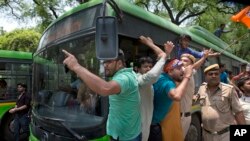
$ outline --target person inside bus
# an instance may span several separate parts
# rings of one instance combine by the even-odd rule
[[[181,55],[185,53],[193,55],[196,58],[201,58],[204,54],[204,52],[205,50],[201,52],[194,50],[189,47],[189,45],[192,40],[191,36],[190,36],[186,34],[182,34],[179,38],[178,42],[179,41],[175,46],[175,50],[177,51],[174,51],[178,54],[176,55],[178,60],[179,58],[180,60]],[[209,57],[215,57],[220,55],[220,53],[214,52],[213,53],[210,49]]]
[[[5,99],[7,95],[7,84],[5,80],[4,79],[0,79],[0,100],[3,99]]]
[[[239,100],[242,106],[244,115],[245,116],[246,124],[250,125],[250,77],[244,77],[239,80],[238,81],[237,85],[240,90],[242,91],[242,95],[240,99]]]
[[[154,51],[158,58],[158,59],[157,63],[153,66],[153,59],[150,57],[143,57],[139,58],[138,63],[138,70],[137,77],[139,85],[139,89],[141,98],[141,106],[142,126],[142,141],[147,141],[148,139],[150,129],[150,125],[152,120],[153,108],[153,89],[152,84],[156,82],[160,75],[162,71],[164,65],[166,61],[166,57],[170,54],[174,46],[172,42],[166,42],[164,45],[165,52],[160,49],[159,47],[154,44],[152,39],[149,37],[140,36],[139,41]]]
[[[220,70],[220,81],[226,84],[230,83],[229,82],[228,74],[227,74],[225,70],[226,70],[226,68],[225,64],[219,64]]]
[[[69,85],[60,85],[58,90],[66,92],[67,94],[71,94],[74,96],[72,97],[68,97],[67,102],[67,103],[70,107],[77,106],[80,104],[80,110],[85,112],[89,114],[95,114],[95,110],[97,99],[97,95],[87,87],[85,83],[73,72],[71,71],[66,71],[71,73],[71,76],[73,80]]]
[[[187,88],[188,82],[190,79],[192,75],[192,66],[187,66],[185,70],[186,71],[183,71],[182,66],[183,65],[181,61],[177,59],[172,59],[172,60],[165,64],[163,71],[164,71],[160,76],[157,82],[153,84],[154,92],[154,107],[152,121],[150,129],[149,141],[162,141],[162,131],[160,123],[163,121],[164,117],[168,115],[169,110],[173,103],[173,101],[180,101],[182,96],[184,95]],[[177,121],[179,124],[181,130],[181,128],[180,117],[179,115],[179,120]],[[171,130],[173,129],[169,129],[167,130]]]
[[[18,83],[17,86],[17,90],[19,94],[15,107],[9,110],[9,113],[14,114],[15,114],[14,121],[14,132],[15,140],[18,141],[20,140],[20,129],[22,129],[23,136],[25,136],[24,139],[26,141],[26,140],[28,141],[29,135],[29,121],[30,123],[29,113],[31,106],[31,97],[28,95],[27,90],[27,85],[22,83]]]
[[[140,102],[140,97],[138,84],[137,77],[136,73],[134,72],[132,68],[125,68],[125,57],[123,51],[119,49],[118,57],[114,59],[107,60],[103,61],[105,72],[106,77],[110,77],[110,81],[107,81],[101,78],[94,74],[84,67],[79,64],[75,56],[65,50],[62,50],[66,57],[63,63],[71,70],[76,73],[81,80],[93,91],[98,94],[104,96],[109,96],[109,112],[107,122],[107,133],[111,138],[111,140],[141,141],[141,125]]]
[[[191,120],[191,110],[193,97],[195,93],[195,86],[194,75],[196,72],[206,60],[208,56],[209,52],[209,50],[205,50],[204,53],[203,57],[197,61],[196,62],[196,58],[193,55],[189,54],[182,54],[181,56],[181,60],[183,64],[183,68],[188,67],[186,66],[192,65],[193,67],[193,73],[187,87],[186,93],[181,99],[180,106],[181,104],[181,120],[183,132],[184,137],[184,139],[186,135],[190,126]]]

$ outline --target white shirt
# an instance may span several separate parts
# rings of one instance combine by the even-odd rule
[[[152,120],[153,110],[153,103],[154,93],[152,84],[156,82],[158,79],[161,73],[166,60],[165,58],[161,58],[161,59],[157,61],[157,62],[151,70],[144,74],[140,74],[140,73],[137,74],[137,78],[139,85],[139,90],[141,98],[141,108],[142,126],[142,140],[148,140],[149,133]]]
[[[244,115],[245,116],[246,124],[250,125],[250,97],[247,97],[243,95],[242,96],[239,100],[242,106]]]

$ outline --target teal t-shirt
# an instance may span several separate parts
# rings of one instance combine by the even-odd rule
[[[135,72],[130,68],[124,68],[115,73],[115,74],[111,80],[115,81],[119,84],[121,88],[121,92],[117,94],[109,96],[109,112],[107,124],[107,134],[112,136],[113,138],[117,139],[118,136],[120,141],[121,140],[130,140],[138,136],[141,132],[141,125],[140,104],[140,97],[138,89],[138,83],[137,81]]]
[[[159,78],[157,82],[154,85],[153,83],[154,93],[154,107],[153,114],[152,123],[160,123],[164,118],[167,114],[173,102],[173,101],[168,95],[169,91],[175,88],[177,88],[176,87],[175,83],[173,79],[169,77],[169,75],[165,73],[162,73]]]

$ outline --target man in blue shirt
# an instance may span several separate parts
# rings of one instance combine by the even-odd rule
[[[222,33],[227,33],[233,31],[231,30],[224,30],[225,26],[225,24],[221,24],[219,28],[218,27],[214,33],[214,35],[218,37],[219,39],[221,37]]]
[[[154,108],[152,122],[150,129],[149,141],[162,141],[161,127],[159,123],[162,121],[167,114],[172,104],[173,100],[180,101],[181,97],[185,94],[185,92],[188,82],[190,79],[192,75],[192,66],[190,66],[186,67],[185,71],[182,70],[182,62],[177,59],[173,59],[175,60],[172,60],[164,66],[164,73],[161,74],[160,77],[157,82],[153,85],[154,87]],[[175,85],[178,83],[178,86]]]
[[[220,70],[220,81],[226,84],[228,84],[229,80],[228,82],[228,75],[225,70],[225,64],[219,64]]]
[[[187,35],[188,34],[185,34],[181,35],[179,39],[179,42],[176,46],[175,44],[176,48],[177,58],[180,59],[181,55],[185,53],[193,55],[196,58],[202,58],[203,54],[204,56],[204,51],[201,52],[197,51],[194,50],[189,47],[189,44],[192,40],[191,36]],[[209,51],[209,56],[207,57],[217,56],[221,54],[216,52],[215,53],[210,50]]]

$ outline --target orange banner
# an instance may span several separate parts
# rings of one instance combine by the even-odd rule
[[[248,27],[249,30],[250,28],[250,6],[248,6],[245,8],[235,15],[234,14],[231,18],[232,21],[236,22],[240,22],[244,24]]]

